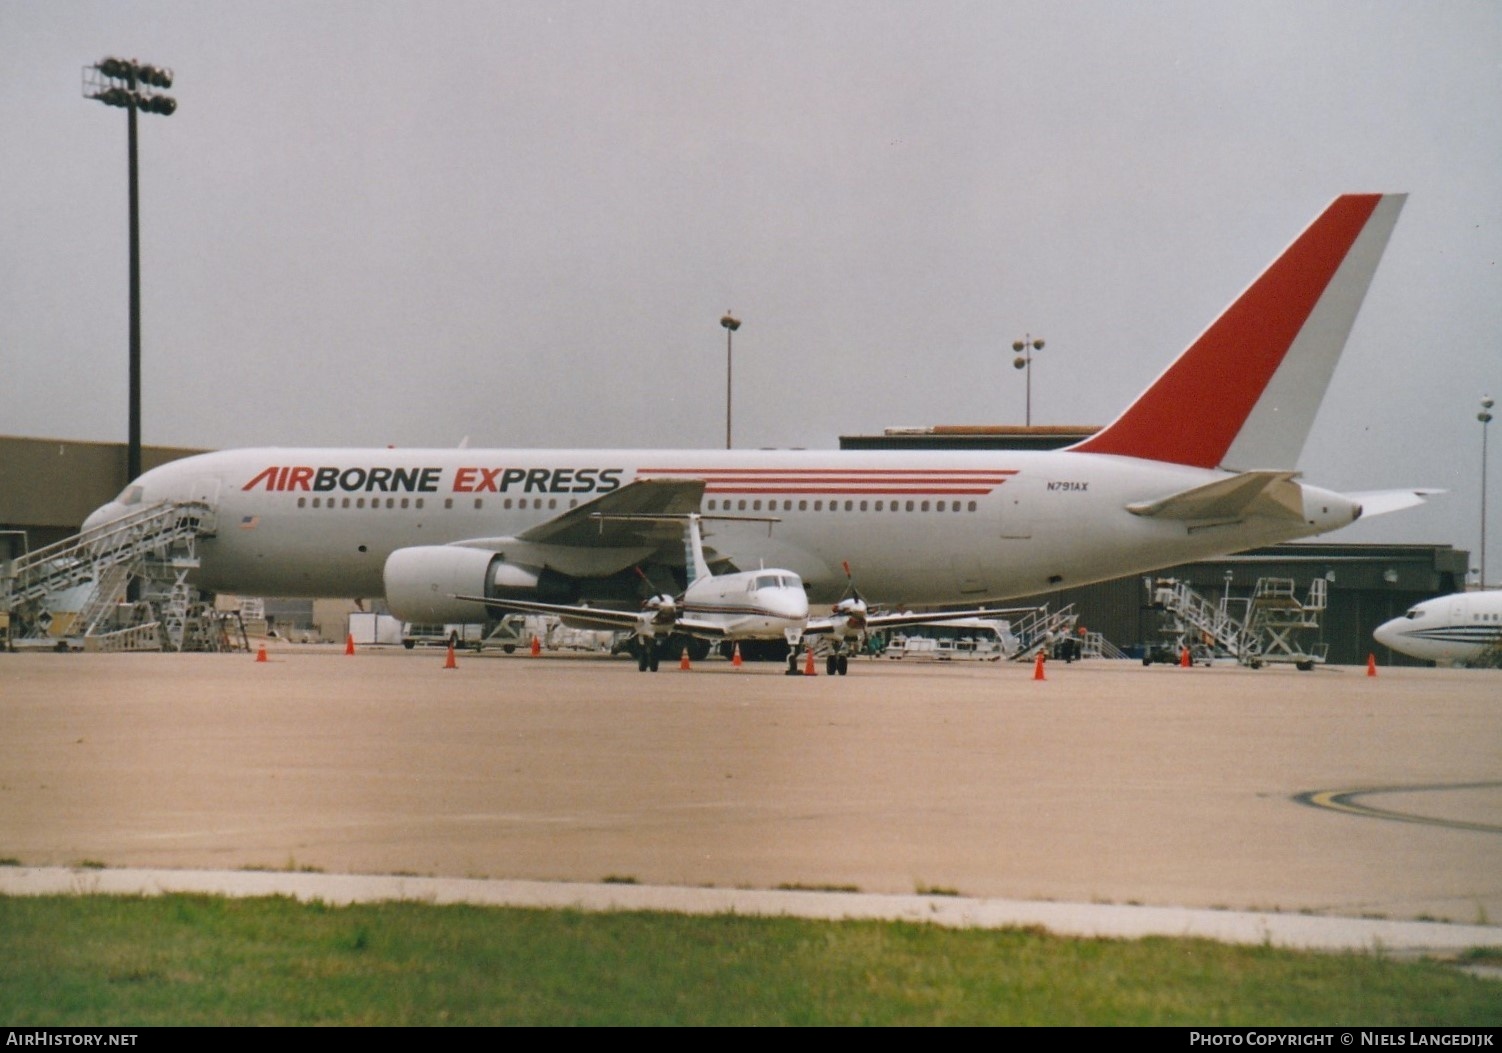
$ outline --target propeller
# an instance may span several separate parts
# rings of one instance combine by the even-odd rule
[[[841,563],[847,577],[847,594],[832,607],[832,614],[844,617],[848,629],[858,633],[863,632],[867,622],[868,606],[854,585],[852,572],[847,560]]]
[[[650,594],[643,602],[638,621],[637,636],[655,636],[663,627],[671,628],[676,622],[678,600],[668,592]],[[650,578],[641,567],[637,565],[636,572],[649,589],[654,587]]]

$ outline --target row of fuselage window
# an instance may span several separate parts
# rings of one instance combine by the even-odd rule
[[[706,511],[794,511],[815,511],[841,511],[865,511],[973,512],[977,510],[977,501],[883,500],[870,501],[807,499],[781,501],[781,507],[776,499],[712,499],[706,502]],[[297,507],[360,509],[368,507],[365,497],[346,498],[298,497]],[[555,510],[559,508],[559,498],[503,498],[501,504],[502,509],[517,509]],[[369,499],[369,507],[373,509],[424,509],[425,498],[387,497]],[[484,507],[483,498],[475,498],[473,507],[478,510]],[[445,498],[443,508],[454,508],[454,498]],[[567,508],[577,507],[578,498],[569,498]]]

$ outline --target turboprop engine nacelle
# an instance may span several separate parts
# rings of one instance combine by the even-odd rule
[[[489,617],[483,604],[455,599],[456,595],[536,599],[559,590],[547,587],[556,576],[546,570],[508,563],[502,554],[492,550],[462,546],[421,546],[398,549],[387,558],[383,573],[386,602],[392,614],[406,622],[425,624],[480,623]]]

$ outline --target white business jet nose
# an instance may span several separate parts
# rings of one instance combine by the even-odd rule
[[[82,530],[87,531],[99,526],[106,524],[124,516],[128,510],[117,501],[112,501],[100,507],[86,517],[82,525]]]
[[[1373,637],[1380,644],[1392,648],[1399,642],[1400,628],[1407,618],[1396,618],[1383,623],[1373,631]]]

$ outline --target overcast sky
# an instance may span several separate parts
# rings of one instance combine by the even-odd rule
[[[1032,371],[1034,424],[1102,424],[1116,414],[1339,192],[1405,191],[1411,194],[1301,462],[1309,481],[1345,490],[1424,485],[1451,490],[1426,508],[1357,525],[1339,539],[1437,542],[1477,548],[1483,393],[1502,393],[1502,5],[1489,0],[1318,2],[706,2],[341,2],[0,0],[0,434],[123,442],[128,425],[126,114],[82,97],[81,68],[114,54],[172,67],[177,114],[140,117],[145,443],[173,445],[723,446],[726,309],[744,320],[735,341],[735,445],[834,448],[840,436],[896,425],[1022,423],[1025,391],[1009,345],[1027,332],[1047,340]],[[1491,507],[1502,510],[1502,433],[1491,450]],[[1488,577],[1502,578],[1502,515],[1493,515]]]

